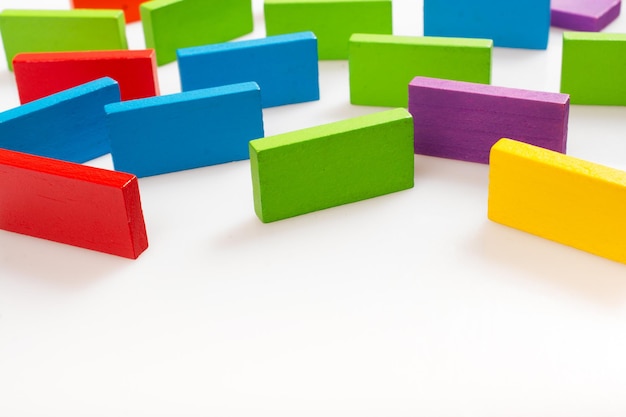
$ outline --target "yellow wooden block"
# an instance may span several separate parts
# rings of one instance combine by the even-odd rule
[[[610,168],[524,143],[508,139],[501,139],[491,148],[488,217],[493,221],[600,256],[626,264],[626,172]]]

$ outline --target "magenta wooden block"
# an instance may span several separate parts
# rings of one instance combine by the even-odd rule
[[[596,32],[600,31],[619,16],[621,5],[621,0],[551,0],[551,25],[571,30]]]
[[[409,110],[414,120],[414,153],[447,158],[488,164],[490,148],[502,137],[511,138],[565,154],[566,147],[569,105],[569,95],[565,94],[531,91],[489,85],[423,77],[416,77],[409,83]]]

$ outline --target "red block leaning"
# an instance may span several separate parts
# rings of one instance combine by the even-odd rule
[[[68,162],[0,149],[0,229],[59,242],[128,258],[135,259],[147,248],[148,244],[137,179],[134,175],[101,169]]]
[[[140,15],[139,8],[140,4],[149,0],[71,0],[72,7],[77,9],[81,8],[90,9],[120,9],[124,11],[125,19],[127,23],[141,20],[140,19]]]
[[[15,56],[13,63],[20,100],[22,104],[104,77],[110,77],[117,81],[120,87],[121,99],[126,100],[151,97],[159,94],[155,51],[151,49],[145,50],[123,50],[101,51],[33,53],[22,53]]]

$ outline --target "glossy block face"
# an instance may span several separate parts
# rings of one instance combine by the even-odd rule
[[[350,74],[350,98],[351,104],[394,107],[408,107],[408,84],[416,76],[423,76],[489,84],[491,79],[491,61],[492,41],[483,39],[468,39],[356,34],[350,40],[349,70]]]
[[[330,1],[304,0],[265,0],[265,18],[267,35],[274,35],[306,31],[312,31],[319,41],[319,59],[324,60],[348,59],[348,44],[351,34],[359,33],[392,34],[392,0],[352,0]]]
[[[424,36],[437,36],[493,39],[495,46],[535,49],[547,49],[550,21],[550,0],[513,0],[509,1],[493,0],[424,0]]]
[[[405,109],[395,109],[262,139],[250,141],[250,152],[255,210],[262,222],[270,222],[402,190],[413,187],[414,175],[413,139],[412,118]]]
[[[620,171],[513,140],[502,139],[491,150],[488,216],[492,221],[616,261],[626,263],[626,218],[623,211],[626,206],[626,172]]]
[[[77,9],[119,9],[124,11],[125,19],[127,23],[134,22],[140,20],[139,5],[151,0],[71,0],[72,6]]]

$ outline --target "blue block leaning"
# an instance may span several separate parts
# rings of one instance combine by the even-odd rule
[[[434,36],[475,38],[485,38],[494,40],[494,46],[533,49],[547,49],[550,24],[550,0],[424,0],[424,36]]]
[[[110,78],[105,77],[43,98],[0,113],[0,148],[77,163],[83,163],[110,152],[106,126],[104,105],[120,101],[120,90],[117,82]]]
[[[256,82],[261,87],[262,104],[263,108],[319,100],[319,77],[317,39],[311,31],[290,34],[273,36],[267,38],[208,45],[179,49],[177,53],[182,90],[187,91],[203,88],[252,81]]]
[[[250,82],[192,91],[175,94],[121,102],[105,106],[113,163],[116,170],[135,174],[138,178],[212,165],[249,158],[248,141],[264,137],[260,89],[256,83]]]

